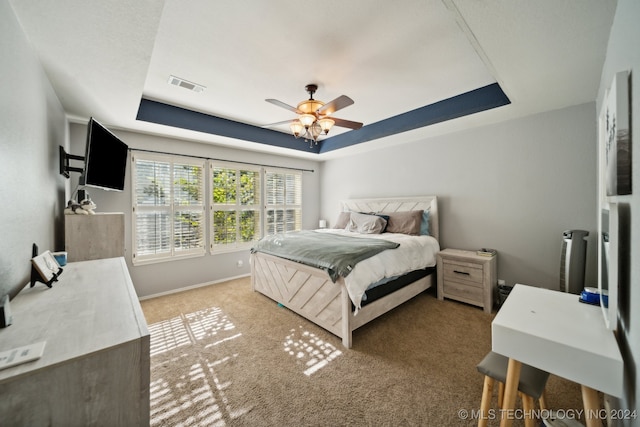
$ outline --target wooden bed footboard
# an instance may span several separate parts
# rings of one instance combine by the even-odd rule
[[[352,304],[342,278],[334,283],[325,271],[298,263],[263,253],[253,253],[251,257],[252,283],[253,290],[263,294],[342,339],[343,345],[350,349],[352,345],[352,332],[356,329],[412,298],[433,285],[432,274],[363,307],[355,316],[352,310]]]
[[[342,339],[343,345],[349,349],[352,345],[352,332],[356,329],[405,302],[427,289],[435,285],[433,273],[365,306],[355,316],[351,308],[352,306],[343,278],[333,283],[326,271],[263,253],[252,253],[251,258],[252,284],[253,289],[265,295]],[[415,196],[413,197],[400,197],[365,199],[351,199],[341,201],[341,211],[370,212],[401,212],[419,210],[429,210],[429,234],[439,240],[439,230],[438,205],[436,196]]]

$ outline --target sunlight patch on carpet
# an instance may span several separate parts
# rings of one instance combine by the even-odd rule
[[[150,334],[150,352],[151,356],[161,353],[183,346],[191,344],[191,341],[187,330],[183,323],[183,319],[179,317],[174,318],[148,325],[148,327]]]
[[[248,412],[248,409],[234,410],[229,403],[225,392],[231,385],[231,381],[221,381],[212,367],[225,361],[215,361],[202,360],[188,367],[188,372],[176,379],[169,380],[162,378],[152,381],[150,385],[150,426],[178,425],[191,427],[226,426],[229,419],[236,419]],[[233,358],[226,357],[227,362]]]
[[[223,426],[247,413],[250,409],[232,407],[227,396],[227,391],[233,382],[219,378],[226,364],[233,363],[238,357],[238,353],[227,354],[223,345],[217,353],[202,351],[243,336],[219,307],[210,307],[149,325],[152,369],[155,373],[150,384],[150,426],[172,426],[195,427]],[[182,367],[177,372],[175,366]]]
[[[297,363],[302,365],[304,369],[303,373],[308,376],[327,366],[331,362],[341,355],[342,351],[338,350],[335,346],[323,340],[313,333],[304,330],[301,325],[297,330],[295,328],[290,330],[290,334],[285,337],[284,346],[284,351],[291,356],[295,358]]]
[[[194,344],[199,341],[215,337],[219,337],[219,340],[206,344],[209,346],[216,345],[222,342],[237,338],[243,334],[239,333],[228,335],[229,332],[234,330],[235,326],[218,307],[211,307],[196,312],[185,314],[166,320],[149,325],[148,326],[150,334],[150,352],[151,356],[157,355],[176,348],[187,345]]]

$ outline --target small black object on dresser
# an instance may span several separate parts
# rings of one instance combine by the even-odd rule
[[[12,316],[10,306],[10,300],[8,295],[4,295],[0,300],[0,328],[4,328],[12,324]]]

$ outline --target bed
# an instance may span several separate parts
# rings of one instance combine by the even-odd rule
[[[439,247],[438,240],[439,234],[437,196],[412,197],[342,200],[339,218],[358,216],[362,214],[378,216],[383,219],[392,214],[392,219],[401,216],[409,215],[415,218],[418,210],[423,212],[423,225],[418,236],[400,236],[396,229],[381,234],[356,236],[399,243],[397,248],[384,250],[359,262],[346,276],[340,274],[340,269],[325,268],[324,264],[312,266],[254,247],[251,254],[251,278],[253,290],[265,295],[342,339],[344,347],[351,348],[353,331],[435,285],[435,260]],[[430,248],[411,258],[419,258],[422,265],[419,269],[414,262],[410,269],[386,278],[372,277],[372,266],[381,264],[380,259],[395,256],[410,245],[404,241],[429,241]],[[345,230],[316,230],[317,234],[338,234],[352,235],[354,230],[353,220]],[[352,282],[363,279],[372,281],[366,284],[366,293],[362,295],[364,302],[358,299],[359,288],[354,291]],[[428,232],[424,232],[424,223],[428,218]],[[385,284],[369,289],[373,282]]]

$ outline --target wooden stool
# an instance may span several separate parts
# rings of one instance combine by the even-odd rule
[[[477,366],[478,371],[485,376],[478,426],[483,427],[487,425],[493,389],[495,381],[499,381],[498,404],[502,408],[502,399],[504,392],[504,385],[506,378],[508,363],[509,358],[493,352],[489,352],[485,357]],[[523,408],[525,415],[525,427],[535,426],[534,419],[527,416],[534,408],[535,404],[535,400],[539,400],[541,410],[547,409],[544,395],[544,391],[549,373],[522,363],[518,388],[523,404]]]

